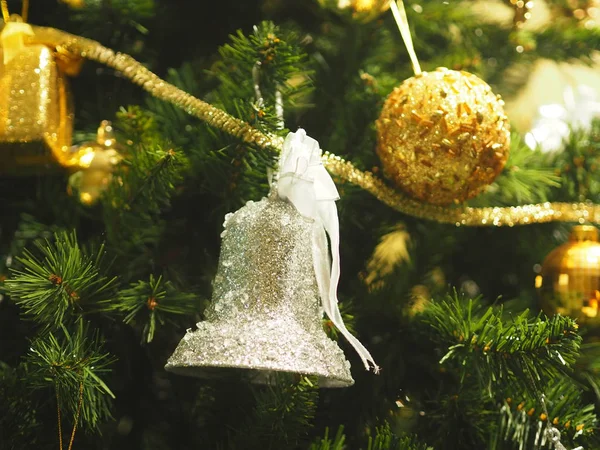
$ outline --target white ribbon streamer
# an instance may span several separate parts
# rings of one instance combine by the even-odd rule
[[[315,273],[324,311],[332,322],[356,350],[367,370],[372,366],[376,374],[379,370],[368,350],[347,330],[338,307],[337,288],[340,275],[339,236],[339,223],[335,201],[340,198],[333,180],[321,162],[321,150],[317,141],[309,137],[302,128],[295,133],[289,133],[285,140],[280,160],[277,190],[280,198],[291,202],[301,214],[321,223],[323,227],[315,230],[312,249]],[[330,237],[332,262],[330,261],[325,230]]]
[[[415,75],[419,75],[422,72],[420,66],[414,47],[404,4],[402,0],[391,0],[390,4],[390,8],[408,52],[413,68]]]

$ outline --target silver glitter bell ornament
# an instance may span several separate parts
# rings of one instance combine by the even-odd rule
[[[226,215],[218,271],[215,278],[212,302],[205,312],[206,320],[197,324],[197,331],[188,330],[166,365],[165,369],[179,374],[207,378],[223,376],[223,368],[243,369],[253,383],[268,383],[273,372],[288,372],[318,376],[319,387],[345,387],[354,384],[349,363],[335,341],[327,337],[322,326],[323,311],[358,352],[367,370],[372,365],[376,373],[378,369],[367,349],[345,328],[338,306],[336,293],[339,276],[339,226],[335,202],[339,197],[333,181],[321,163],[321,151],[317,142],[300,129],[286,137],[280,161],[279,171],[269,197],[257,202],[251,201],[234,213]],[[328,246],[326,232],[331,243],[331,259]]]

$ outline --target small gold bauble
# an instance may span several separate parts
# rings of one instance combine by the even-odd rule
[[[122,159],[121,155],[118,150],[120,146],[115,138],[111,122],[106,120],[101,122],[98,132],[96,142],[88,142],[80,145],[71,157],[71,165],[80,169],[69,177],[68,191],[69,195],[77,195],[82,204],[89,206],[95,204],[111,182],[113,172]]]
[[[557,313],[577,319],[580,324],[593,328],[599,328],[600,322],[599,306],[600,300],[600,242],[598,242],[598,229],[590,225],[582,225],[573,227],[569,241],[553,250],[545,259],[542,266],[541,274],[536,277],[535,284],[539,295],[541,308],[548,315],[553,315]]]
[[[407,194],[419,200],[434,204],[443,205],[462,202],[475,196],[495,179],[502,170],[508,157],[510,144],[510,134],[508,120],[504,112],[502,99],[493,93],[489,85],[473,74],[439,68],[432,72],[424,72],[405,81],[388,96],[376,124],[378,136],[377,150],[385,173]]]
[[[358,22],[365,23],[369,22],[381,16],[384,12],[388,10],[390,6],[390,0],[318,0],[319,4],[324,8],[335,11],[344,16],[349,17]]]

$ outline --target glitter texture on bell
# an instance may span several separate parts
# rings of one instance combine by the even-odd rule
[[[207,320],[198,324],[198,329],[186,334],[167,364],[166,369],[181,374],[201,377],[220,376],[212,367],[231,367],[253,369],[256,382],[266,381],[269,371],[294,372],[319,376],[321,386],[348,386],[353,384],[349,365],[341,349],[323,332],[319,300],[319,293],[313,269],[311,246],[314,222],[301,216],[291,204],[271,196],[256,203],[250,202],[226,219],[218,271],[214,281],[213,301],[205,313]]]
[[[234,213],[226,215],[218,270],[214,281],[212,302],[205,312],[206,320],[197,324],[197,330],[188,330],[166,365],[165,369],[179,374],[207,378],[224,376],[223,368],[243,369],[253,383],[268,383],[273,372],[287,372],[317,376],[320,387],[345,387],[354,384],[349,364],[339,346],[325,334],[322,325],[323,310],[358,352],[367,370],[370,363],[378,370],[370,354],[344,326],[337,304],[336,290],[339,273],[339,236],[335,203],[337,191],[333,182],[321,164],[319,144],[301,130],[286,137],[277,181],[268,197],[256,202],[251,201]],[[330,235],[333,264],[330,258],[325,230]]]

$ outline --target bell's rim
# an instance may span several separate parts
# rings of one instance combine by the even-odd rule
[[[165,370],[178,375],[189,376],[201,379],[217,379],[240,378],[246,378],[250,383],[268,385],[273,384],[273,376],[278,373],[282,374],[286,373],[293,374],[300,376],[312,376],[317,377],[317,381],[319,388],[344,388],[352,386],[356,383],[351,377],[348,379],[332,375],[323,376],[325,375],[315,372],[294,372],[265,364],[259,365],[252,367],[241,367],[232,363],[222,363],[214,362],[209,365],[204,365],[200,364],[192,365],[175,364],[168,362],[165,366]],[[231,371],[235,368],[235,372]]]

